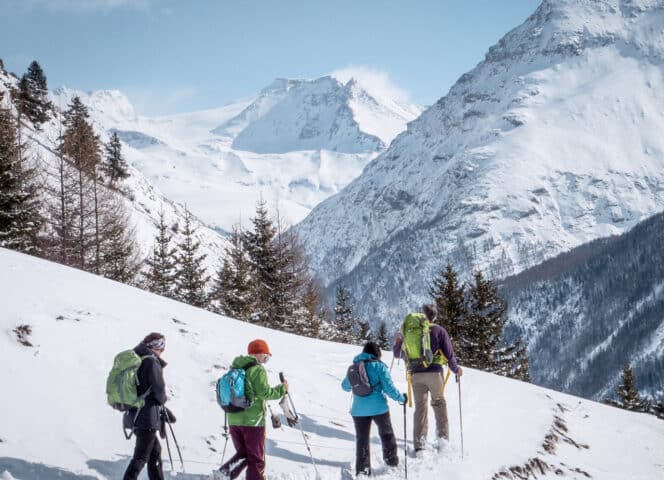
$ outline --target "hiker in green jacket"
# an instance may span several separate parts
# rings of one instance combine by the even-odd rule
[[[267,373],[263,365],[272,357],[269,348],[265,341],[258,339],[248,343],[248,355],[236,357],[233,362],[231,368],[246,368],[246,380],[245,389],[247,398],[253,398],[253,404],[245,410],[227,414],[228,423],[230,427],[230,434],[236,451],[235,455],[214,474],[214,479],[236,479],[246,467],[246,480],[264,480],[265,462],[266,420],[266,400],[279,400],[288,392],[288,383],[285,379],[283,383],[275,387],[270,387],[268,382]]]

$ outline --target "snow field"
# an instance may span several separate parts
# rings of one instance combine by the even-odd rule
[[[119,414],[105,404],[105,380],[115,353],[134,346],[150,331],[162,331],[167,337],[165,374],[170,399],[168,405],[179,419],[174,428],[185,458],[187,473],[206,474],[220,462],[223,416],[214,398],[214,382],[235,356],[245,352],[246,344],[254,338],[265,338],[274,354],[267,368],[272,384],[278,383],[278,371],[284,371],[290,382],[292,395],[323,479],[338,479],[342,468],[354,465],[354,431],[348,411],[351,397],[339,388],[346,369],[359,347],[307,339],[242,323],[69,268],[5,250],[0,250],[0,290],[3,294],[2,335],[0,339],[1,382],[19,394],[0,395],[0,458],[15,458],[55,466],[81,474],[107,479],[86,462],[97,460],[115,463],[122,470],[134,446],[122,437]],[[409,479],[441,474],[450,479],[489,478],[499,471],[537,457],[549,463],[579,468],[600,479],[655,479],[664,472],[664,454],[658,446],[664,438],[664,424],[651,416],[634,414],[467,368],[462,380],[465,459],[460,458],[457,384],[451,378],[446,391],[450,421],[451,446],[439,454],[428,450],[422,459],[409,458]],[[275,431],[268,422],[267,469],[270,478],[288,480],[313,478],[313,470],[299,430],[285,426]],[[560,440],[553,455],[545,453],[541,446],[557,415],[565,421],[570,439],[590,447],[582,450]],[[389,472],[382,464],[375,428],[371,463],[381,478],[399,478],[403,471]],[[402,407],[391,402],[391,413],[401,458],[403,450]],[[31,348],[18,343],[13,330],[22,323],[32,326]],[[393,374],[397,387],[406,391],[403,364],[394,365]],[[411,437],[412,412],[408,409],[408,433]],[[430,411],[430,438],[433,433],[433,417]],[[385,352],[384,360],[389,364],[392,355]]]

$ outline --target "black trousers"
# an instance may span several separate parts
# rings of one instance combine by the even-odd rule
[[[392,426],[389,412],[380,415],[360,417],[353,417],[356,434],[356,474],[371,474],[370,455],[370,435],[372,420],[377,426],[382,445],[383,457],[386,464],[390,466],[397,466],[399,461],[397,451],[397,447],[396,438]]]
[[[161,452],[161,448],[160,443],[157,437],[157,431],[153,430],[136,430],[135,433],[136,442],[133,457],[124,475],[123,480],[136,480],[147,463],[149,480],[164,480],[162,467]]]

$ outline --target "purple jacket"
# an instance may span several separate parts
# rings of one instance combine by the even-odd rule
[[[443,327],[435,324],[431,324],[430,329],[430,344],[432,353],[441,350],[447,359],[449,368],[456,374],[459,368],[457,362],[449,335]],[[394,357],[401,358],[401,350],[403,338],[400,333],[395,339],[393,350]],[[411,373],[432,372],[442,372],[442,365],[436,364],[432,364],[425,368],[416,369]]]

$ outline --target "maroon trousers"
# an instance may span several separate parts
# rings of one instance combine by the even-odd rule
[[[260,427],[248,426],[230,426],[230,433],[236,452],[234,456],[220,468],[221,471],[230,476],[231,479],[236,479],[246,467],[246,480],[264,480],[265,462],[265,451],[266,429],[264,426]]]

